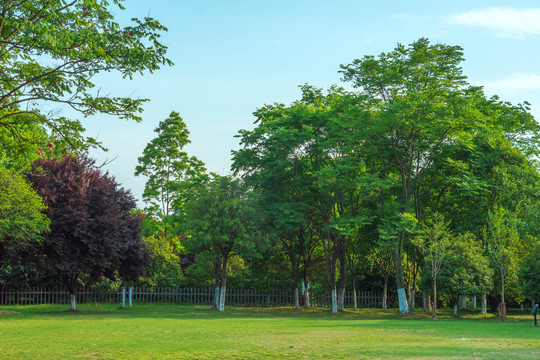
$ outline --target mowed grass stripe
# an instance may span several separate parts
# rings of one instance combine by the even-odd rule
[[[284,308],[227,308],[225,313],[219,313],[206,306],[138,305],[128,309],[120,309],[113,305],[82,305],[77,313],[66,312],[66,306],[53,305],[0,307],[0,359],[56,359],[79,358],[102,359],[160,359],[193,358],[203,359],[316,358],[338,359],[351,358],[501,358],[540,359],[540,329],[533,327],[531,317],[520,313],[511,315],[508,322],[500,323],[495,316],[484,318],[471,314],[455,319],[450,314],[442,313],[440,321],[431,321],[428,314],[402,315],[394,311],[365,310],[349,311],[335,315],[324,309],[299,310]]]

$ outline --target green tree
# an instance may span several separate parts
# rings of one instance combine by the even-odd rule
[[[193,253],[208,252],[212,253],[216,277],[214,306],[224,312],[228,269],[230,258],[235,255],[247,256],[256,254],[258,242],[261,238],[257,225],[257,216],[254,205],[244,187],[239,181],[227,176],[213,175],[212,179],[203,186],[197,189],[191,194],[192,198],[186,205],[186,212],[189,218],[190,237],[185,241],[187,250]]]
[[[437,278],[443,266],[450,250],[452,233],[448,230],[443,217],[439,214],[435,214],[433,219],[427,219],[425,223],[422,226],[421,234],[415,238],[415,243],[421,250],[424,254],[424,258],[427,268],[430,273],[433,284],[433,292],[432,319],[436,319],[437,299]]]
[[[9,243],[21,247],[31,246],[32,244],[40,234],[49,231],[50,220],[42,213],[46,208],[41,198],[25,181],[22,177],[13,172],[0,167],[0,243]]]
[[[482,150],[475,141],[482,136],[489,141],[501,139],[525,154],[537,153],[538,126],[528,111],[528,104],[513,106],[494,97],[487,100],[481,88],[468,85],[459,64],[463,61],[462,49],[458,46],[434,44],[423,38],[407,46],[399,45],[391,52],[355,60],[341,69],[345,81],[350,81],[365,99],[361,105],[369,114],[360,118],[358,151],[364,154],[366,164],[372,167],[380,179],[391,183],[391,187],[381,187],[379,205],[385,241],[393,256],[401,312],[408,312],[402,268],[404,243],[409,239],[405,227],[400,225],[403,214],[412,214],[421,224],[423,217],[437,210],[439,203],[450,189],[455,189],[477,191],[481,190],[483,185],[465,176],[459,177],[459,170],[466,172],[467,166],[458,155],[468,151],[477,154]],[[396,231],[393,235],[388,232],[392,227]],[[467,203],[474,209],[475,202]]]
[[[519,268],[519,274],[520,282],[523,294],[529,299],[536,301],[540,300],[540,242],[536,238]]]
[[[166,47],[159,43],[160,32],[167,30],[157,20],[148,17],[143,20],[133,19],[133,26],[121,27],[115,20],[108,1],[74,0],[4,0],[0,5],[0,127],[7,129],[18,142],[31,141],[21,131],[21,125],[34,124],[46,130],[51,136],[64,140],[75,149],[82,149],[98,144],[95,139],[83,136],[84,128],[79,120],[55,115],[54,107],[65,105],[85,117],[97,114],[107,114],[140,121],[141,106],[145,99],[103,96],[99,91],[92,91],[95,85],[93,78],[97,73],[116,72],[128,78],[146,71],[153,72],[161,66],[173,64],[165,57]],[[112,0],[113,4],[123,10],[123,0]]]
[[[142,237],[149,255],[149,262],[145,269],[145,275],[138,280],[139,283],[145,286],[170,287],[178,287],[184,285],[186,281],[182,267],[182,260],[179,255],[183,249],[178,248],[179,244],[164,236],[154,236]]]
[[[506,313],[507,307],[505,301],[505,283],[509,274],[514,270],[517,265],[516,252],[520,239],[516,227],[516,219],[506,209],[499,207],[495,207],[493,211],[489,213],[488,218],[487,225],[484,237],[487,244],[490,257],[495,267],[498,271],[501,281],[500,285],[501,305],[501,321],[506,321]]]
[[[134,172],[136,176],[143,175],[148,178],[143,194],[143,199],[148,205],[151,214],[156,214],[161,218],[167,218],[175,212],[181,212],[189,183],[199,178],[205,171],[204,164],[194,156],[190,157],[183,149],[190,142],[188,138],[189,132],[183,120],[177,112],[171,112],[168,118],[160,122],[158,126],[154,131],[157,135],[145,148],[142,156],[138,158],[139,164]]]

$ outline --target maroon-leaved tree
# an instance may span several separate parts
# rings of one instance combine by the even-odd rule
[[[35,162],[27,176],[47,207],[45,213],[50,220],[50,232],[44,235],[43,243],[35,249],[36,263],[47,280],[64,286],[70,291],[71,310],[76,310],[75,296],[78,288],[89,285],[106,278],[113,280],[120,278],[127,280],[134,280],[141,276],[148,257],[146,249],[141,237],[140,225],[143,217],[135,211],[136,203],[130,192],[120,188],[114,179],[94,166],[94,161],[83,157],[72,157],[67,155],[62,159],[42,159]]]

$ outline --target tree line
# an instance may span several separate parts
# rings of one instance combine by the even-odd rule
[[[400,312],[411,312],[418,291],[435,319],[438,301],[453,306],[463,297],[481,295],[484,312],[488,301],[505,316],[508,302],[540,299],[537,283],[540,278],[538,227],[538,126],[526,102],[517,105],[486,95],[481,87],[470,85],[462,71],[463,53],[461,47],[430,43],[425,37],[376,56],[365,56],[340,67],[343,85],[322,89],[302,84],[300,99],[289,105],[275,103],[256,108],[254,129],[238,131],[240,148],[232,152],[231,175],[208,174],[202,161],[184,151],[190,134],[181,116],[174,111],[155,128],[156,137],[146,146],[133,175],[147,178],[143,196],[145,210],[137,210],[132,196],[84,155],[89,146],[100,146],[95,139],[83,138],[82,123],[45,113],[46,103],[67,103],[85,115],[101,113],[140,120],[141,100],[102,97],[91,93],[93,74],[114,69],[127,76],[171,64],[157,38],[165,28],[153,19],[137,20],[135,26],[120,28],[104,4],[49,2],[38,7],[38,2],[11,3],[3,19],[0,60],[9,65],[1,75],[0,151],[0,285],[63,283],[74,292],[79,285],[112,286],[127,284],[162,286],[214,286],[214,306],[223,311],[228,282],[237,287],[294,289],[294,306],[309,306],[309,289],[331,289],[333,313],[342,310],[345,289],[396,290]],[[49,57],[59,62],[51,67]]]

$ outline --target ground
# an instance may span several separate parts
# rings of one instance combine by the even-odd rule
[[[78,312],[69,312],[66,305],[38,305],[34,306],[0,306],[0,359],[187,359],[251,359],[272,358],[305,359],[424,358],[469,359],[540,359],[540,329],[533,326],[532,316],[518,311],[511,313],[507,322],[502,324],[494,314],[486,317],[470,313],[455,318],[448,312],[442,312],[438,321],[432,321],[429,314],[419,312],[413,315],[401,315],[395,310],[384,311],[369,309],[332,314],[326,309],[297,310],[288,308],[226,308],[225,313],[219,313],[207,306],[169,305],[136,305],[131,308],[121,309],[116,305],[80,305]]]

